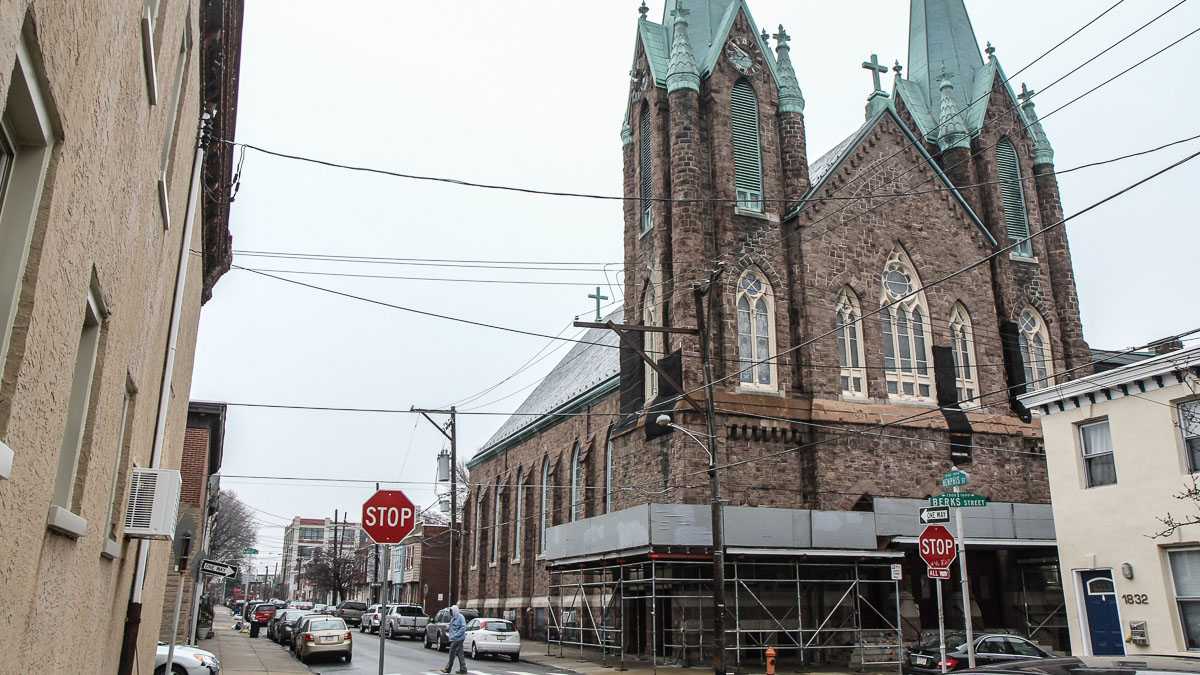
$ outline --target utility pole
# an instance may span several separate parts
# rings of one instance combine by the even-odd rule
[[[457,527],[457,488],[456,407],[451,405],[449,409],[419,409],[411,406],[410,411],[419,413],[423,416],[444,436],[450,441],[450,465],[449,470],[450,492],[450,531],[448,560],[449,574],[447,605],[453,605],[457,603],[457,581],[455,553],[456,549]],[[430,417],[430,414],[438,414],[449,415],[449,420],[445,428]]]
[[[383,604],[382,593],[383,585],[379,577],[380,550],[380,546],[377,542],[374,546],[374,569],[373,580],[378,586],[378,590],[373,594],[376,604]],[[380,491],[380,485],[377,481],[376,486],[376,492]],[[364,523],[365,526],[370,523]]]
[[[331,576],[333,583],[333,603],[337,603],[338,588],[340,587],[340,573],[338,561],[340,560],[339,539],[338,535],[339,511],[335,508],[333,546],[333,555],[331,561]]]

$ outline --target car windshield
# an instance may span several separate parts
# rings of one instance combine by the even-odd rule
[[[511,623],[505,620],[488,619],[481,622],[480,626],[484,630],[503,633],[508,632],[512,632],[513,628]]]
[[[424,611],[420,607],[410,606],[400,606],[398,613],[404,616],[424,616]]]
[[[347,625],[340,619],[328,618],[330,619],[322,619],[314,620],[309,623],[308,629],[311,633],[313,631],[336,630],[345,630]]]
[[[343,609],[364,611],[367,607],[365,603],[359,602],[345,602],[342,606]]]

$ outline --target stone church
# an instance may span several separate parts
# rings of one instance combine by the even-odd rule
[[[786,30],[760,30],[746,0],[669,0],[659,23],[639,9],[627,110],[620,134],[624,165],[624,303],[609,319],[621,324],[708,331],[716,434],[708,443],[700,339],[692,332],[590,330],[470,461],[459,604],[515,620],[525,634],[603,661],[655,659],[660,664],[701,662],[711,657],[713,641],[709,444],[719,467],[726,597],[726,664],[759,663],[768,644],[793,664],[894,665],[899,649],[938,627],[935,585],[917,554],[918,509],[942,491],[940,477],[954,465],[970,473],[969,491],[988,497],[987,507],[965,508],[971,613],[977,630],[1013,631],[1055,649],[1069,646],[1040,431],[1015,396],[1093,372],[1092,356],[1083,336],[1065,228],[1040,230],[1063,219],[1052,148],[1024,84],[1009,82],[995,48],[981,50],[963,0],[912,0],[907,63],[890,68],[873,56],[864,65],[875,77],[861,126],[833,148],[810,159],[806,141],[804,63],[792,63]],[[962,629],[964,608],[958,567],[943,585],[948,628]],[[665,413],[678,428],[657,423]]]

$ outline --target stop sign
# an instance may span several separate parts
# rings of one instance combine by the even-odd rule
[[[953,535],[942,525],[928,525],[918,539],[918,550],[920,556],[931,570],[936,569],[947,570],[957,557],[956,546],[956,541]]]
[[[379,490],[363,504],[362,513],[363,530],[378,544],[397,544],[413,530],[415,522],[415,509],[412,503],[401,490]]]

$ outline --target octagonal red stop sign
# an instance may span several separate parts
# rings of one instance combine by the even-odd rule
[[[918,549],[920,557],[924,560],[930,569],[947,569],[955,560],[957,555],[955,538],[943,525],[928,525],[918,539]]]
[[[362,527],[377,544],[397,544],[413,530],[415,522],[415,509],[413,504],[401,490],[379,490],[362,505]]]

